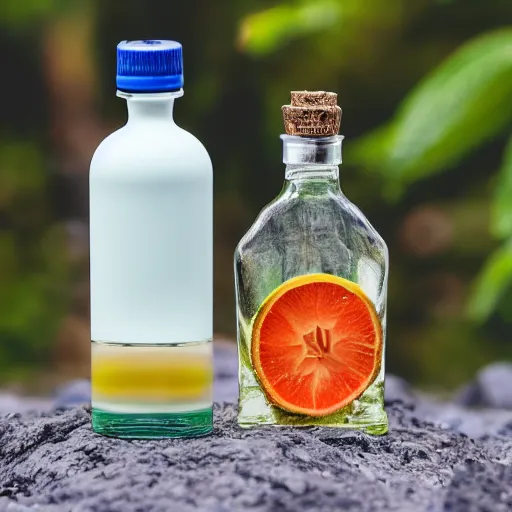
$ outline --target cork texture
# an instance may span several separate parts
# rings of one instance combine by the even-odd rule
[[[337,106],[337,95],[336,93],[320,91],[291,91],[291,105],[294,106],[308,107],[319,106]]]
[[[341,109],[337,104],[337,94],[331,92],[317,91],[291,91],[291,105],[286,105],[282,107],[283,117],[285,130],[288,135],[311,137],[324,137],[337,135],[339,131],[342,113]]]

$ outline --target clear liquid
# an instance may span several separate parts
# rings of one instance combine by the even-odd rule
[[[384,405],[384,350],[378,376],[357,400],[333,414],[321,418],[290,413],[272,403],[266,395],[256,375],[251,359],[251,342],[253,322],[264,300],[281,284],[296,276],[315,273],[326,273],[344,278],[358,284],[375,306],[385,337],[386,325],[385,319],[386,307],[388,255],[385,244],[363,215],[340,191],[336,170],[331,179],[294,179],[286,182],[280,196],[262,211],[251,228],[238,245],[235,255],[235,276],[237,284],[237,303],[240,391],[238,421],[241,427],[251,427],[259,425],[318,425],[360,429],[373,434],[384,434],[389,427]]]
[[[211,340],[202,342],[162,345],[128,344],[93,342],[91,359],[93,427],[97,432],[118,437],[176,437],[202,435],[211,431],[212,423],[213,354]]]

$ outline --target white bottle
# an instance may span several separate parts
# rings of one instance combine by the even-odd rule
[[[93,427],[97,432],[122,437],[157,437],[202,435],[211,431],[212,324],[212,165],[206,149],[194,136],[177,126],[173,119],[174,100],[183,95],[182,49],[179,43],[172,41],[131,41],[118,44],[117,95],[127,99],[128,123],[99,144],[91,163],[90,179],[91,334],[92,348]]]

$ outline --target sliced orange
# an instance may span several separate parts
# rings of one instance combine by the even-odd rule
[[[316,417],[330,414],[344,407],[360,396],[374,380],[379,372],[383,345],[381,324],[374,306],[359,285],[342,278],[326,274],[309,274],[290,279],[277,288],[263,303],[257,314],[253,325],[251,350],[253,364],[264,391],[271,402],[287,411]]]

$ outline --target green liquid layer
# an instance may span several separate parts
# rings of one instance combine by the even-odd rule
[[[191,412],[175,413],[143,413],[120,414],[92,408],[92,427],[96,433],[106,436],[129,439],[149,439],[195,437],[209,435],[213,429],[213,413],[211,408]]]

